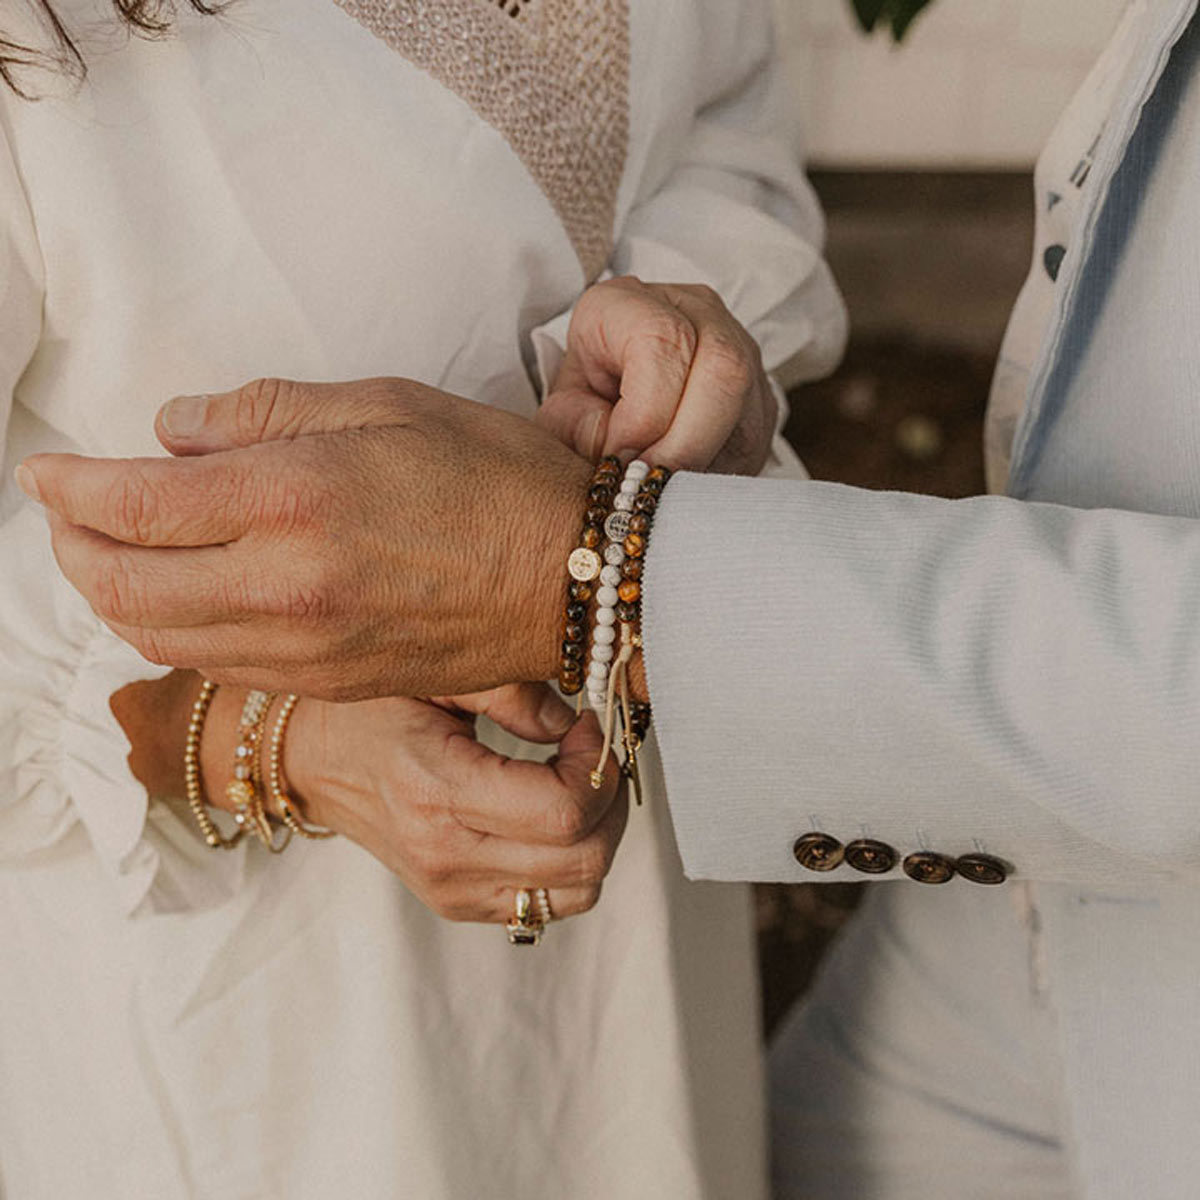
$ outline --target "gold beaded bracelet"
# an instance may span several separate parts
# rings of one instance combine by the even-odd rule
[[[231,849],[241,841],[245,831],[241,826],[231,837],[225,837],[216,826],[208,812],[205,800],[200,768],[200,747],[204,726],[212,700],[218,685],[208,680],[204,680],[199,694],[192,707],[185,748],[184,762],[186,797],[192,813],[203,835],[206,844],[212,849]]]
[[[240,719],[232,779],[226,787],[226,797],[233,806],[235,820],[242,829],[254,834],[261,843],[269,847],[273,844],[273,832],[264,812],[261,797],[261,779],[260,756],[263,733],[269,710],[277,694],[259,690],[252,690],[247,693]]]
[[[282,766],[284,738],[292,715],[299,701],[299,696],[289,693],[276,720],[272,735],[269,752],[267,781],[272,801],[289,832],[311,840],[321,840],[336,836],[335,831],[308,825],[300,817],[284,784]]]

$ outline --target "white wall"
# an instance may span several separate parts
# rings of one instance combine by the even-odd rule
[[[1112,31],[1127,0],[936,0],[918,19],[899,48],[883,30],[865,38],[853,18],[848,0],[777,0],[780,33],[807,121],[809,157],[814,166],[842,167],[935,168],[1029,167],[1071,95]]]

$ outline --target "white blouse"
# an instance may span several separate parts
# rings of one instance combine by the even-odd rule
[[[769,367],[797,356],[809,376],[828,369],[840,350],[844,313],[820,256],[821,218],[801,174],[771,58],[768,6],[755,0],[524,1],[238,0],[218,19],[182,11],[175,36],[149,41],[120,33],[104,0],[57,0],[91,68],[85,86],[27,76],[42,100],[0,99],[0,790],[0,1192],[6,1197],[126,1196],[587,1197],[760,1195],[761,1177],[753,967],[745,896],[734,888],[684,888],[660,799],[634,818],[604,902],[593,915],[557,928],[533,957],[514,956],[498,929],[451,926],[430,915],[375,860],[340,840],[267,861],[252,849],[210,855],[176,804],[149,801],[127,767],[128,746],[107,702],[123,684],[159,673],[107,631],[56,571],[42,513],[15,490],[11,469],[27,453],[58,448],[96,455],[158,454],[151,417],[170,395],[223,390],[263,374],[327,380],[398,374],[524,413],[536,405],[539,372],[554,369],[572,302],[601,269],[713,285],[759,338]]]

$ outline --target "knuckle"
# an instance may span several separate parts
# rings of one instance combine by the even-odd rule
[[[602,895],[602,888],[599,884],[583,889],[578,899],[576,907],[578,915],[592,911],[597,905]]]
[[[694,326],[681,314],[673,310],[663,308],[656,311],[653,316],[648,316],[642,325],[641,334],[644,343],[655,357],[672,364],[690,364],[697,350],[697,335]]]
[[[93,607],[99,616],[105,619],[124,624],[136,624],[143,615],[145,606],[126,558],[120,554],[109,554],[94,573],[90,598]]]
[[[148,630],[144,629],[139,631],[133,644],[140,654],[151,663],[164,666],[175,665],[167,636],[160,630]]]
[[[576,848],[577,858],[578,886],[586,887],[595,887],[601,884],[607,875],[611,862],[611,850],[605,840],[594,837],[580,843]]]
[[[709,339],[705,358],[707,375],[723,392],[740,397],[753,390],[760,374],[757,347],[752,348],[740,339],[724,332],[714,332]]]
[[[150,487],[143,471],[132,466],[114,485],[107,500],[121,539],[138,544],[149,544],[154,532],[155,507]]]
[[[584,805],[573,797],[568,797],[557,809],[554,833],[556,840],[562,845],[573,846],[583,841],[591,831],[593,824]]]
[[[285,434],[286,419],[282,415],[293,386],[290,381],[272,377],[267,377],[250,381],[239,390],[234,417],[237,431],[243,438],[256,439],[269,431],[273,434]]]

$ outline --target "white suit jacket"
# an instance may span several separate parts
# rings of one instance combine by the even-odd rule
[[[957,501],[855,490],[837,485],[678,476],[664,493],[644,577],[647,670],[679,847],[691,876],[782,881],[896,879],[948,877],[946,901],[999,864],[1004,889],[1033,884],[1049,986],[1061,1019],[1066,1078],[1087,1195],[1135,1198],[1196,1194],[1200,1172],[1200,662],[1200,154],[1199,30],[1188,29],[1196,0],[1148,0],[1139,11],[1106,123],[1086,157],[1073,238],[1055,262],[1054,308],[1026,387],[1007,494]],[[1191,1181],[1181,1192],[1147,1180]]]

